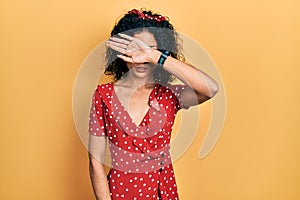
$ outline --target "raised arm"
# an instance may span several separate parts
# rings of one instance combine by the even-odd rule
[[[89,138],[89,168],[90,176],[92,183],[93,189],[97,200],[111,200],[110,195],[109,187],[107,179],[107,177],[104,166],[104,162],[106,147],[106,137],[100,136],[101,137],[97,136],[90,135]]]
[[[218,85],[215,80],[208,75],[202,71],[175,58],[168,56],[164,63],[163,68],[172,74],[189,86],[185,88],[181,95],[181,102],[187,107],[199,104],[213,97],[217,93],[218,89]],[[149,46],[143,41],[135,37],[130,36],[125,34],[119,34],[120,38],[111,37],[107,42],[107,46],[121,53],[121,54],[117,56],[127,62],[134,63],[151,63],[156,65],[158,62],[162,53],[156,49]]]
[[[175,76],[187,85],[189,86],[182,92],[181,96],[181,100],[184,105],[188,107],[195,105],[200,104],[216,95],[218,91],[218,85],[215,80],[208,75],[202,71],[192,66],[174,58],[170,56],[168,56],[165,61],[163,67],[167,71]],[[149,62],[156,64],[158,61],[162,53],[160,51],[153,49],[151,55],[153,55],[149,58]]]

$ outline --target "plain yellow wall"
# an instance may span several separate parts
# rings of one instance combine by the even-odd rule
[[[203,134],[199,134],[187,152],[174,164],[181,199],[188,200],[269,200],[300,200],[300,125],[299,121],[300,107],[300,77],[300,28],[300,5],[298,0],[206,1],[193,0],[177,1],[140,0],[86,1],[56,1],[42,0],[16,1],[2,0],[0,4],[1,88],[1,127],[0,153],[1,157],[0,170],[0,199],[6,200],[15,199],[71,200],[78,199],[94,199],[89,179],[87,153],[76,132],[72,116],[72,90],[77,71],[84,59],[93,48],[107,38],[115,20],[129,9],[147,7],[169,16],[178,31],[193,38],[205,48],[216,63],[224,81],[227,99],[227,116],[221,137],[213,151],[203,160],[198,160],[198,152],[203,139]],[[203,125],[209,119],[203,117]],[[204,110],[208,109],[207,105],[203,105]]]

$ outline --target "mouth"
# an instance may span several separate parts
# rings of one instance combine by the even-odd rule
[[[146,71],[147,69],[147,67],[140,66],[136,66],[138,67],[135,67],[136,71],[141,73]]]

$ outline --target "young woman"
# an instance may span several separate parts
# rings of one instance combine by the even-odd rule
[[[107,50],[106,55],[107,61],[106,74],[114,75],[115,81],[105,84],[100,84],[95,91],[90,115],[89,142],[90,174],[95,195],[97,199],[106,200],[115,200],[124,199],[128,200],[139,199],[151,199],[174,200],[178,199],[178,193],[171,158],[169,151],[172,126],[177,112],[182,108],[187,109],[191,106],[200,104],[214,96],[218,90],[218,85],[212,78],[200,70],[182,61],[178,41],[178,37],[167,17],[144,10],[134,10],[130,11],[116,24],[111,33],[111,37],[107,42]],[[104,161],[107,138],[109,142],[109,146],[112,160],[112,165],[107,176],[104,169]],[[179,79],[185,84],[181,85],[173,85],[169,83],[174,77]]]

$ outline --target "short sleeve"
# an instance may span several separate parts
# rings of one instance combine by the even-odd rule
[[[182,101],[182,94],[183,90],[188,86],[186,85],[176,84],[174,85],[168,84],[168,86],[167,86],[172,92],[175,96],[176,98],[176,102],[175,102],[177,110],[183,109],[187,109],[190,107],[185,105],[184,105]]]
[[[106,134],[104,119],[104,105],[102,97],[101,97],[99,92],[98,89],[96,89],[93,96],[92,101],[92,105],[90,110],[89,125],[89,133],[90,135],[99,136],[105,136]]]

